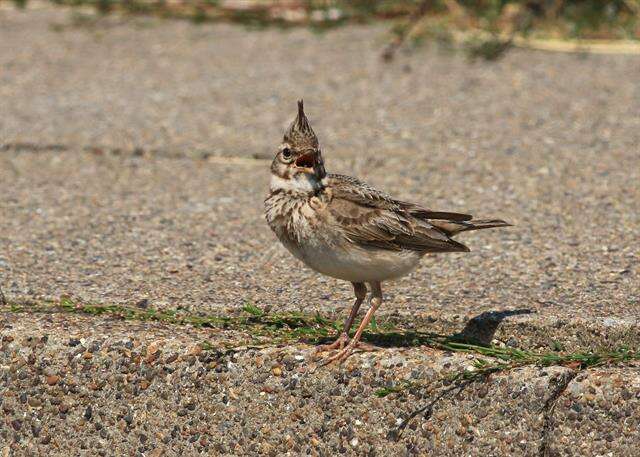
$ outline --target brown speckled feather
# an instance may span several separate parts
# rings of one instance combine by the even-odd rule
[[[350,176],[335,174],[329,174],[327,177],[327,183],[332,188],[334,195],[340,197],[344,196],[349,199],[367,206],[373,206],[393,210],[401,210],[406,211],[416,218],[423,219],[440,219],[454,221],[467,221],[472,219],[471,215],[459,213],[435,211],[427,209],[415,204],[394,199],[386,193],[382,192],[355,178]]]
[[[413,204],[397,200],[352,177],[341,175],[329,174],[325,181],[327,189],[331,191],[332,197],[327,209],[339,224],[350,241],[358,245],[393,250],[410,250],[420,252],[444,252],[469,251],[466,246],[449,238],[446,227],[440,228],[430,222],[430,215],[435,215],[434,219],[448,217],[449,225],[454,224],[458,226],[472,217],[464,214],[434,212]],[[451,226],[449,232],[454,233],[453,226]]]

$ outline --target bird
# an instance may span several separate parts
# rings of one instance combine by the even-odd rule
[[[271,164],[269,192],[265,200],[265,219],[281,243],[293,256],[318,273],[352,283],[355,299],[339,337],[333,343],[319,346],[317,352],[338,352],[326,356],[324,364],[344,362],[358,347],[365,347],[360,338],[383,301],[381,282],[405,276],[417,267],[422,257],[430,253],[457,252],[469,252],[470,248],[452,238],[461,232],[511,226],[502,219],[473,219],[471,215],[453,212],[434,211],[419,205],[394,198],[354,177],[326,172],[319,141],[305,114],[303,100],[299,100],[297,115],[287,130]],[[359,310],[367,295],[367,283],[369,287],[370,306],[351,339],[349,335]]]

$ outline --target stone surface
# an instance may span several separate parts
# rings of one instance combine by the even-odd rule
[[[598,369],[578,375],[567,388],[558,400],[552,417],[554,430],[549,439],[550,443],[549,448],[551,455],[567,456],[576,455],[600,455],[635,456],[638,452],[638,439],[640,400],[640,367],[637,363],[635,367]]]
[[[426,347],[382,349],[374,353],[357,353],[341,367],[316,368],[311,347],[305,345],[228,351],[216,349],[192,350],[206,340],[222,345],[225,335],[215,336],[211,330],[61,314],[34,314],[27,320],[20,313],[4,314],[0,347],[0,406],[3,412],[0,430],[0,448],[12,455],[120,455],[136,452],[153,455],[216,454],[275,454],[361,455],[390,450],[404,454],[473,455],[585,455],[635,455],[640,404],[640,366],[599,368],[579,372],[564,367],[523,367],[458,386],[449,379],[461,370],[472,370],[476,356],[442,352]],[[402,386],[405,381],[416,385],[380,399],[375,392],[386,387]],[[82,355],[90,351],[94,355],[89,360]]]
[[[384,449],[411,454],[463,455],[480,450],[491,455],[536,455],[542,443],[549,400],[572,371],[566,368],[521,368],[453,389],[449,378],[460,370],[472,367],[475,356],[443,353],[429,348],[389,349],[355,355],[342,367],[314,368],[311,347],[301,345],[224,353],[212,350],[191,351],[208,332],[191,329],[179,333],[162,324],[134,324],[94,317],[55,315],[35,315],[29,322],[17,315],[5,315],[0,352],[3,419],[0,438],[10,450],[36,455],[74,455],[79,451],[94,455],[122,455],[132,451],[149,452],[231,454],[303,454],[311,452],[323,455],[377,453]],[[407,380],[421,385],[380,399],[375,392],[382,388],[400,385]],[[617,407],[638,414],[636,400]],[[144,357],[150,352],[162,352],[152,361]],[[82,355],[93,348],[93,358],[87,359]],[[608,398],[599,400],[606,409]],[[558,406],[555,415],[563,414]]]

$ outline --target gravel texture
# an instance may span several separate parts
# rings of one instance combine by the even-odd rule
[[[581,455],[606,455],[613,451],[613,455],[634,455],[637,451],[637,434],[640,427],[638,412],[640,405],[640,366],[633,368],[624,368],[599,369],[591,372],[578,375],[566,389],[563,396],[559,398],[552,416],[552,427],[556,427],[549,437],[549,450],[552,455],[564,456]],[[590,440],[583,439],[588,435],[592,436]]]
[[[385,65],[379,57],[387,28],[379,26],[346,27],[321,35],[302,30],[247,31],[238,27],[145,19],[80,22],[61,9],[21,12],[0,10],[0,284],[10,302],[40,302],[69,296],[78,301],[145,306],[235,316],[247,302],[274,311],[293,310],[341,317],[352,300],[350,285],[317,275],[297,263],[275,240],[261,216],[270,157],[302,96],[330,171],[353,174],[393,194],[434,208],[507,219],[516,227],[460,236],[473,253],[428,256],[414,274],[386,286],[379,320],[446,334],[463,333],[515,347],[578,350],[640,345],[637,319],[640,314],[638,243],[640,232],[640,57],[590,56],[514,51],[497,63],[472,62],[425,47]],[[6,310],[0,314],[2,337],[0,359],[0,452],[10,455],[128,454],[165,455],[261,453],[363,454],[379,452],[508,455],[558,454],[629,455],[640,445],[635,435],[640,373],[632,366],[574,373],[570,368],[525,368],[495,375],[486,383],[475,383],[439,401],[429,420],[422,415],[411,421],[398,441],[388,434],[398,419],[437,396],[446,373],[471,362],[466,357],[420,347],[387,349],[355,357],[344,367],[310,372],[309,346],[243,350],[222,356],[224,346],[241,344],[247,336],[234,332],[52,313],[16,313]],[[405,392],[380,399],[372,394],[378,387],[413,377],[433,386],[434,391]],[[162,355],[146,361],[149,344],[160,340]],[[202,341],[210,341],[214,349],[188,355]]]
[[[201,349],[199,331],[178,332],[159,324],[147,324],[142,328],[99,318],[72,318],[55,315],[36,315],[28,322],[16,316],[5,321],[0,349],[3,366],[0,382],[3,417],[0,442],[17,455],[225,455],[379,455],[389,451],[406,455],[538,455],[546,447],[557,455],[575,455],[576,445],[587,455],[604,455],[614,450],[616,456],[634,455],[640,394],[638,367],[584,372],[570,382],[575,373],[567,368],[521,368],[452,391],[446,377],[472,364],[471,356],[441,353],[428,348],[386,349],[373,354],[356,354],[343,366],[312,370],[310,348],[293,346],[226,353]],[[421,387],[378,399],[374,392],[406,380],[423,383]],[[416,414],[399,433],[399,426],[413,414],[432,404],[430,414]],[[598,438],[591,444],[583,440],[596,430]],[[623,382],[632,372],[635,382]]]

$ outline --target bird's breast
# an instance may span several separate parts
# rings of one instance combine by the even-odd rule
[[[278,193],[269,197],[265,202],[266,218],[270,226],[284,246],[297,258],[314,270],[323,274],[340,279],[355,282],[380,281],[404,276],[416,267],[422,254],[407,250],[395,251],[372,247],[363,247],[351,242],[339,227],[326,212],[323,200],[316,197],[302,198],[294,198],[289,195]]]
[[[286,193],[272,193],[265,201],[265,214],[268,224],[282,242],[286,245],[293,243],[296,244],[302,244],[307,243],[314,238],[322,231],[318,228],[320,221],[317,210],[311,200],[316,197],[306,198],[302,198]]]

